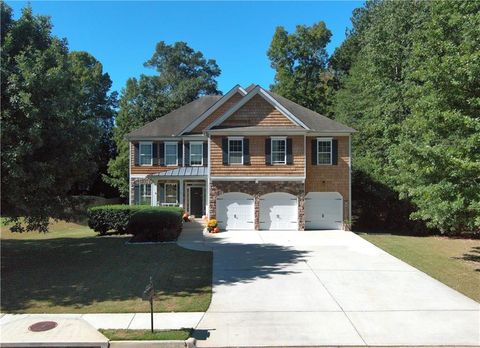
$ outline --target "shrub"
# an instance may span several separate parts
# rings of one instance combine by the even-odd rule
[[[169,209],[160,210],[152,208],[154,209],[145,209],[137,211],[132,215],[127,228],[128,233],[133,235],[132,241],[137,242],[143,242],[147,241],[156,242],[172,241],[176,240],[182,229],[182,211]]]
[[[169,212],[175,212],[181,215],[183,211],[179,208],[175,207],[155,207],[138,205],[134,206],[124,205],[106,205],[89,208],[87,212],[88,220],[88,226],[99,234],[103,235],[109,232],[113,232],[123,234],[128,233],[127,228],[132,216],[137,212],[144,210],[148,210],[162,212],[168,211]]]

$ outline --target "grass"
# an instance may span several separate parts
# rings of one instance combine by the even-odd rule
[[[375,234],[359,233],[360,236],[391,254],[395,256],[458,291],[479,302],[480,302],[480,240],[468,239],[458,239],[436,236],[421,237],[384,234]]]
[[[188,329],[174,330],[158,331],[154,331],[153,333],[149,330],[127,330],[123,329],[117,330],[112,330],[100,329],[99,331],[109,339],[112,340],[184,340],[188,339],[190,335],[192,330]]]
[[[183,311],[204,311],[208,308],[211,298],[212,253],[188,250],[172,244],[135,245],[125,244],[130,236],[109,236],[99,237],[86,226],[61,221],[51,224],[49,233],[30,232],[21,234],[9,232],[8,228],[2,227],[1,238],[1,311],[11,313],[59,313],[150,312],[149,303],[140,299],[151,275],[153,277],[156,293],[153,309],[158,312]]]

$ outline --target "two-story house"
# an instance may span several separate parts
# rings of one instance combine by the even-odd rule
[[[316,229],[341,229],[344,221],[351,218],[351,135],[354,130],[256,85],[244,89],[238,85],[223,96],[204,96],[128,134],[130,145],[130,204],[179,205],[192,215],[199,217],[205,214],[218,220],[220,228],[232,230],[253,229],[293,230]]]

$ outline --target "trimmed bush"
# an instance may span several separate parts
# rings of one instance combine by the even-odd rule
[[[156,207],[137,205],[133,206],[125,205],[106,205],[102,206],[96,206],[88,209],[87,213],[88,219],[88,226],[99,234],[103,235],[108,232],[112,232],[122,234],[128,233],[127,228],[132,216],[137,212],[145,210],[160,212],[173,212],[180,215],[184,212],[181,208],[173,207]]]
[[[135,212],[131,217],[130,221],[127,227],[127,232],[133,235],[132,242],[159,242],[172,241],[176,240],[181,231],[183,220],[181,211],[176,211],[171,209],[167,210],[148,209],[144,209]]]

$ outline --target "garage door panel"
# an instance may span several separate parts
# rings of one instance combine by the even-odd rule
[[[271,193],[263,196],[260,200],[260,229],[265,230],[294,230],[298,229],[298,204],[297,199],[295,196],[285,193],[280,193]]]
[[[306,229],[342,229],[343,213],[343,200],[341,196],[338,192],[309,192],[305,199],[305,225]]]
[[[226,230],[239,230],[254,229],[254,198],[248,195],[241,193],[228,193],[217,197],[217,221],[220,228]]]

